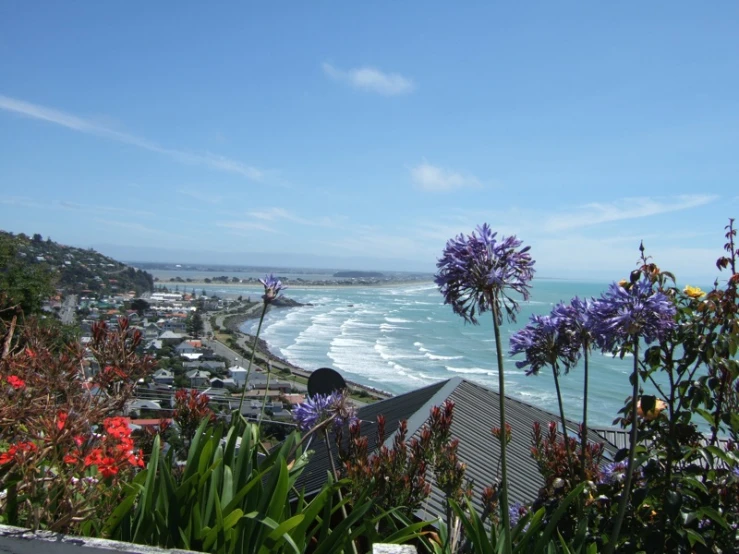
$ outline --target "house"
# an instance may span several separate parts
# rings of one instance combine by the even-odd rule
[[[283,394],[282,399],[287,405],[291,407],[296,406],[305,402],[305,395],[301,394]]]
[[[147,351],[154,351],[161,350],[163,346],[163,342],[164,341],[156,339],[158,340],[151,340],[146,344],[145,349]]]
[[[212,360],[200,361],[200,368],[208,371],[215,372],[223,372],[225,369],[225,362]]]
[[[274,378],[268,379],[267,375],[263,374],[251,374],[249,381],[249,389],[262,390],[267,389],[268,385],[270,391],[277,391],[283,393],[289,393],[292,389],[292,384],[288,382],[278,380]]]
[[[491,428],[500,426],[498,393],[478,384],[456,377],[401,395],[362,407],[358,411],[363,433],[368,438],[368,453],[378,449],[375,424],[378,414],[385,417],[386,439],[384,445],[391,449],[400,421],[407,420],[407,438],[418,437],[429,418],[430,410],[448,400],[454,402],[454,412],[451,430],[452,439],[459,439],[458,453],[460,461],[467,465],[466,478],[473,483],[473,505],[482,513],[481,495],[484,488],[494,483],[499,477],[497,467],[500,456],[500,443],[491,435]],[[513,437],[507,448],[510,502],[531,503],[545,482],[530,454],[530,439],[533,426],[536,421],[545,429],[550,421],[559,421],[559,416],[506,396],[507,422],[511,427]],[[319,491],[331,469],[327,448],[316,448],[313,456],[294,487],[298,490],[305,490],[306,496]],[[432,490],[423,508],[416,513],[419,518],[445,517],[444,495],[437,486],[432,475],[427,475]],[[618,448],[599,433],[589,429],[589,440],[604,444],[604,458],[613,459]],[[568,421],[568,435],[575,436],[579,425]],[[332,444],[331,451],[336,457],[337,447]]]
[[[196,353],[196,347],[195,347],[187,341],[183,341],[174,348],[175,353],[179,355],[192,354]]]
[[[158,369],[152,376],[155,383],[159,384],[172,385],[174,382],[174,375],[171,371],[164,369]]]
[[[182,342],[184,335],[177,333],[168,330],[161,333],[159,339],[165,344],[173,345],[173,346],[178,344]]]
[[[123,411],[126,416],[134,415],[139,415],[142,410],[147,410],[158,411],[162,409],[160,403],[156,400],[135,399],[125,404]]]
[[[240,388],[245,387],[247,373],[247,369],[240,366],[234,366],[228,369],[228,376],[234,380]]]
[[[212,388],[221,389],[235,390],[240,388],[234,379],[230,378],[225,378],[215,377],[210,379],[210,385]]]
[[[162,329],[166,331],[170,331],[178,333],[184,333],[186,329],[185,321],[177,318],[171,318],[164,321],[162,325]]]
[[[186,373],[186,377],[190,380],[190,385],[192,388],[201,387],[210,387],[210,379],[211,375],[210,372],[201,370],[192,370]]]
[[[154,323],[147,323],[143,329],[143,335],[146,340],[150,340],[158,338],[159,334],[161,333],[161,329]]]

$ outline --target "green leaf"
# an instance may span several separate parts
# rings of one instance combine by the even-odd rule
[[[699,543],[706,547],[705,541],[701,535],[694,530],[689,528],[684,528],[684,530],[692,548],[696,543]]]
[[[545,545],[549,543],[552,535],[559,521],[566,513],[572,503],[582,495],[586,483],[581,483],[573,489],[562,501],[555,512],[552,515],[548,523],[535,547],[535,552],[542,552]]]
[[[101,534],[105,537],[112,537],[119,527],[124,518],[130,516],[132,508],[142,489],[139,489],[133,493],[130,493],[117,507],[112,513],[106,521]]]

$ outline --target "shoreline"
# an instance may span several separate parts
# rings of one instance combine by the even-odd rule
[[[281,365],[293,374],[308,379],[313,370],[307,370],[294,364],[272,352],[267,342],[260,338],[255,342],[255,336],[241,331],[242,324],[259,317],[259,310],[250,309],[247,313],[235,314],[224,318],[223,326],[233,333],[237,343],[242,339],[247,346],[246,351],[250,348],[256,348],[255,363],[260,356],[267,359],[273,364],[277,364],[279,370]],[[394,393],[345,379],[347,386],[352,390],[363,390],[377,401],[394,397]],[[261,305],[256,302],[252,308]]]
[[[332,283],[305,283],[293,284],[288,281],[284,283],[283,290],[319,289],[338,288],[388,288],[413,285],[436,285],[432,280],[418,280],[416,281],[402,281],[384,282],[375,284],[369,283],[344,283],[340,282]],[[233,283],[213,282],[207,283],[203,281],[164,281],[160,280],[154,282],[154,286],[164,286],[168,288],[171,285],[186,288],[190,286],[197,287],[207,287],[212,288],[217,287],[255,289],[263,289],[263,285],[259,283]]]

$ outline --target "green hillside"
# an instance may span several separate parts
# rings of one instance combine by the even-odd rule
[[[116,294],[134,291],[138,294],[153,290],[153,276],[145,271],[131,267],[90,249],[84,249],[63,245],[42,237],[38,234],[28,236],[22,233],[16,234],[0,231],[0,248],[15,268],[35,274],[48,273],[51,277],[52,284],[59,290],[67,294],[100,293]]]

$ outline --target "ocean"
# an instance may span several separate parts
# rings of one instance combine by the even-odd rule
[[[492,321],[489,312],[480,319],[480,325],[467,324],[446,305],[436,286],[429,283],[375,288],[345,287],[289,288],[284,295],[308,305],[295,308],[272,308],[265,318],[261,335],[274,353],[307,370],[328,367],[338,370],[346,379],[394,393],[402,393],[448,378],[459,376],[497,390],[498,375]],[[553,413],[558,412],[552,372],[544,369],[539,375],[528,376],[514,365],[517,360],[508,354],[510,336],[527,323],[531,314],[545,314],[559,301],[569,301],[573,296],[596,297],[607,288],[607,284],[599,283],[538,279],[533,286],[531,300],[522,303],[516,324],[505,322],[502,328],[507,394]],[[610,426],[631,391],[628,377],[632,368],[633,358],[620,359],[595,352],[592,356],[590,367],[589,420],[593,425]],[[580,421],[582,412],[582,363],[560,379],[567,418]],[[210,285],[205,290],[223,293],[259,296],[257,288],[221,287]],[[242,331],[256,333],[257,320],[244,323]]]

